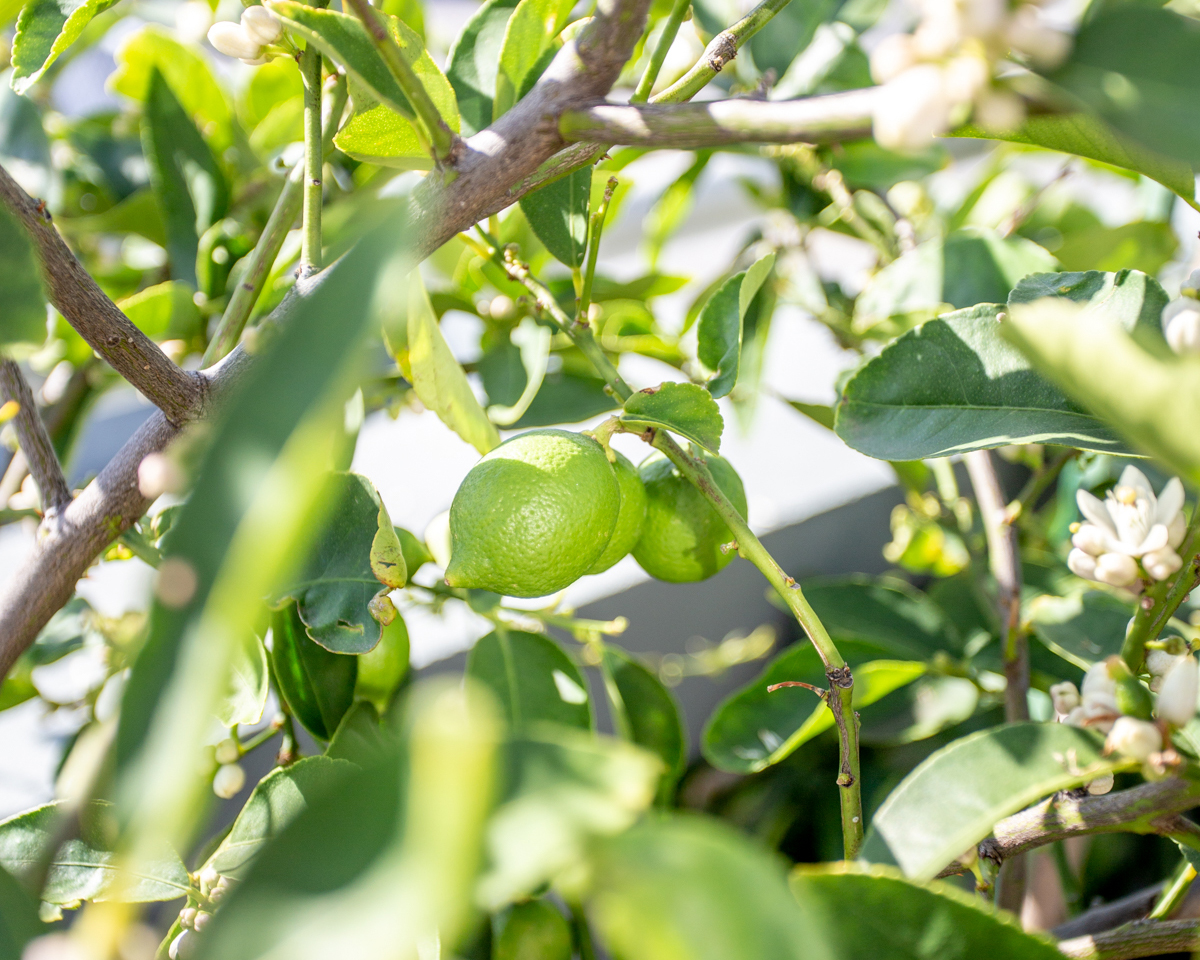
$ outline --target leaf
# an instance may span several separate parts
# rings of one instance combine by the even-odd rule
[[[679,706],[670,692],[655,675],[623,649],[610,644],[603,647],[606,669],[618,696],[627,726],[630,740],[658,756],[662,760],[665,772],[660,787],[660,796],[666,796],[673,789],[675,780],[684,773],[687,762],[687,736]]]
[[[597,847],[587,897],[589,916],[613,955],[626,960],[660,960],[667,957],[694,960],[804,960],[829,956],[829,945],[814,937],[789,891],[781,860],[718,820],[685,815],[647,821]]]
[[[462,118],[462,133],[468,137],[491,125],[501,49],[509,19],[519,0],[486,0],[465,25],[448,52],[446,75],[455,92]]]
[[[1200,134],[1196,133],[1200,117],[1196,105],[1200,84],[1188,68],[1200,55],[1200,23],[1172,11],[1136,5],[1109,7],[1086,19],[1074,36],[1072,50],[1064,64],[1048,76],[1121,132],[1149,148],[1193,164],[1200,160]],[[1195,193],[1180,194],[1191,200]]]
[[[933,736],[971,717],[979,704],[980,692],[975,683],[962,677],[927,674],[863,710],[860,717],[860,739],[863,744],[890,746],[916,742]]]
[[[726,698],[711,715],[703,733],[702,750],[707,760],[720,769],[738,773],[756,772],[784,760],[803,744],[833,726],[833,717],[826,705],[811,691],[801,687],[787,687],[768,692],[769,685],[789,681],[802,681],[824,689],[827,684],[824,667],[814,649],[807,644],[798,644],[777,657],[758,679]],[[855,670],[854,707],[863,708],[923,675],[927,669],[923,662],[876,660],[861,662],[875,653],[866,643],[839,644],[839,650]]]
[[[26,943],[45,931],[39,918],[37,906],[17,880],[6,870],[0,868],[0,960],[21,960]]]
[[[604,390],[606,381],[596,376],[584,376],[557,370],[544,375],[540,389],[521,417],[511,426],[516,429],[581,422],[598,414],[612,412],[618,405],[616,399]],[[490,404],[508,407],[514,406],[522,396],[528,382],[519,348],[507,339],[503,339],[484,354],[476,365]]]
[[[710,150],[696,151],[696,156],[691,166],[665,189],[663,193],[643,218],[643,235],[647,256],[651,269],[655,267],[662,248],[670,238],[685,222],[693,207],[695,185],[714,153]]]
[[[878,651],[871,658],[920,660],[932,658],[942,651],[956,650],[957,645],[952,626],[939,606],[926,595],[895,579],[877,579],[861,575],[815,578],[802,583],[803,593],[837,644],[848,641],[870,644]]]
[[[1062,955],[1051,942],[1023,931],[1014,915],[991,907],[983,900],[947,883],[934,882],[918,885],[904,879],[899,872],[879,865],[867,868],[851,863],[801,866],[792,871],[790,885],[802,917],[814,934],[820,930],[832,948],[821,956],[836,960],[850,960],[870,956],[883,960],[936,957],[945,960],[985,956],[992,960],[1061,960]]]
[[[814,422],[830,430],[834,430],[835,416],[835,407],[824,404],[816,404],[793,400],[787,400],[789,405]]]
[[[261,641],[253,630],[246,630],[242,643],[233,657],[229,692],[216,716],[221,725],[228,728],[241,724],[255,724],[261,720],[269,692],[269,671],[266,651]]]
[[[353,700],[357,666],[357,657],[329,652],[307,636],[296,605],[290,603],[272,615],[272,639],[271,659],[274,677],[280,693],[295,717],[313,736],[323,740],[330,739]]]
[[[392,745],[392,740],[386,735],[377,710],[370,702],[358,700],[342,719],[325,752],[326,757],[354,763],[364,767],[369,767],[386,760]]]
[[[1137,450],[1158,457],[1173,470],[1197,483],[1200,478],[1200,436],[1193,428],[1194,411],[1200,410],[1200,357],[1157,357],[1115,323],[1098,322],[1089,312],[1061,299],[1013,306],[1001,333],[1028,357],[1033,366],[1071,397],[1108,423]]]
[[[196,285],[196,262],[200,235],[225,214],[229,201],[228,186],[213,154],[157,69],[152,68],[142,129],[143,146],[156,196],[162,209],[167,236],[167,248],[174,278]]]
[[[1061,115],[1047,114],[1030,116],[1018,130],[1002,134],[994,134],[973,126],[962,127],[954,131],[953,136],[1006,141],[1030,145],[1072,154],[1140,173],[1162,184],[1195,207],[1195,176],[1189,164],[1166,157],[1115,131],[1099,118],[1085,113]]]
[[[4,276],[4,308],[0,316],[0,351],[20,345],[40,346],[47,338],[47,314],[39,266],[30,240],[24,229],[6,209],[0,209],[0,276]]]
[[[196,332],[201,316],[187,284],[177,281],[168,281],[145,288],[132,296],[119,301],[118,306],[137,327],[153,339],[160,341],[166,339],[188,339]]]
[[[588,216],[592,174],[592,168],[588,166],[576,171],[522,197],[519,203],[534,232],[554,257],[572,269],[582,268],[586,252],[588,227]]]
[[[56,0],[31,0],[22,10],[18,17],[11,55],[13,71],[9,82],[17,93],[24,94],[65,50],[78,39],[83,30],[94,17],[113,6],[118,0],[89,0],[76,4],[63,4]]]
[[[173,850],[160,848],[151,860],[142,862],[135,872],[119,867],[109,839],[115,832],[116,824],[111,804],[91,801],[80,813],[80,833],[62,844],[50,858],[49,869],[40,897],[45,903],[68,904],[83,900],[105,901],[109,899],[135,903],[172,900],[188,895],[189,883],[187,869]],[[39,867],[49,845],[61,837],[59,803],[49,803],[0,822],[0,867],[23,879]]]
[[[294,598],[309,637],[333,653],[360,654],[373,649],[380,640],[381,624],[370,614],[369,603],[382,590],[402,586],[407,576],[399,541],[385,507],[369,479],[353,473],[336,473],[329,476],[325,499],[329,506],[328,518],[304,565],[291,582],[276,593],[276,601],[286,597]]]
[[[1038,639],[1056,654],[1084,670],[1093,664],[1121,651],[1127,627],[1133,614],[1130,604],[1110,594],[1091,590],[1069,597],[1059,597],[1043,594],[1035,598],[1023,613],[1023,619],[1030,623]]]
[[[920,881],[931,879],[958,856],[986,837],[998,821],[1055,792],[1079,786],[1120,765],[1102,757],[1104,738],[1094,732],[1064,724],[1020,722],[990,728],[955,741],[928,757],[895,788],[875,814],[860,857],[869,862],[898,864],[908,876]]]
[[[258,783],[235,820],[231,830],[206,863],[223,875],[238,879],[244,879],[254,858],[267,843],[281,834],[316,798],[331,794],[334,788],[342,785],[353,766],[347,761],[320,756],[302,758],[288,766],[274,768]]]
[[[1167,297],[1155,280],[1133,270],[1109,274],[1094,272],[1033,275],[1021,281],[1013,291],[1008,321],[1000,322],[1001,306],[985,305],[949,314],[906,333],[861,367],[844,388],[837,412],[836,432],[850,446],[873,457],[891,460],[915,460],[1016,443],[1054,443],[1119,454],[1129,449],[1111,428],[1038,374],[1027,359],[1005,341],[1015,306],[1048,296],[1091,304],[1089,329],[1112,326],[1111,321],[1161,342],[1160,316]]]
[[[415,270],[410,279],[406,333],[407,350],[401,354],[398,345],[389,333],[389,341],[401,367],[411,381],[417,396],[426,407],[434,411],[442,421],[481,453],[485,453],[501,443],[498,432],[477,400],[462,368],[454,357],[442,334],[427,293]]]
[[[752,301],[773,268],[775,257],[773,252],[757,260],[749,269],[728,279],[709,299],[701,311],[698,322],[698,356],[702,363],[715,374],[706,386],[714,398],[724,397],[731,392],[737,381],[741,354],[744,322]]]
[[[853,326],[857,332],[890,336],[944,311],[945,307],[966,308],[977,304],[1005,302],[1011,289],[1028,274],[1054,270],[1056,263],[1050,254],[1032,242],[1018,237],[1003,239],[993,232],[969,228],[954,231],[943,240],[931,239],[884,267],[872,278],[855,302]]]
[[[715,400],[709,392],[696,384],[666,382],[658,386],[637,391],[626,401],[621,419],[622,423],[639,428],[665,428],[694,442],[714,453],[718,453],[723,425],[723,419]]]
[[[515,630],[499,629],[478,640],[467,657],[467,675],[484,684],[494,693],[512,730],[520,731],[537,722],[550,722],[590,730],[593,724],[586,682],[578,668],[554,641],[545,636]]]
[[[573,880],[588,867],[590,847],[596,838],[616,835],[629,828],[652,803],[662,765],[653,755],[629,743],[566,727],[541,725],[508,744],[504,795],[489,823],[486,839],[487,867],[477,886],[477,900],[490,910],[527,897],[548,882]]]
[[[1065,270],[1118,270],[1130,268],[1154,275],[1173,259],[1178,248],[1178,239],[1168,221],[1141,221],[1114,227],[1097,226],[1068,232],[1053,252]]]
[[[192,123],[200,130],[219,157],[234,143],[236,137],[233,113],[223,91],[213,75],[205,58],[197,48],[179,42],[170,31],[151,23],[130,34],[115,51],[116,69],[107,82],[111,90],[144,104],[149,100],[152,73],[158,71]]]
[[[546,64],[545,55],[553,50],[555,39],[564,27],[574,5],[574,0],[521,0],[508,20],[500,50],[492,115],[493,120],[497,119],[515,104],[539,72],[538,67]]]

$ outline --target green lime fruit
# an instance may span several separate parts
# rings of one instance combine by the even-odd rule
[[[620,485],[602,447],[592,438],[560,429],[534,430],[512,438],[487,454],[468,474],[456,494],[450,510],[451,557],[445,580],[452,587],[477,588],[513,597],[539,597],[558,592],[588,572],[604,550],[617,524],[621,501]]]
[[[621,493],[620,510],[617,523],[603,552],[587,572],[591,574],[598,574],[610,568],[630,552],[640,537],[646,509],[646,495],[644,487],[636,469],[628,459],[618,452],[614,451],[616,459],[613,466]]]
[[[721,546],[735,540],[732,532],[692,483],[680,474],[669,460],[655,456],[644,462],[638,470],[648,499],[641,537],[633,549],[633,555],[642,568],[653,577],[670,582],[693,582],[706,579],[723,569],[735,557],[735,551],[723,552]],[[747,506],[743,485],[735,470],[722,458],[711,456],[704,459],[718,486],[742,516],[746,516]]]

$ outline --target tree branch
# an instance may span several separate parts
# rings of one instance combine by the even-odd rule
[[[35,202],[0,166],[0,201],[19,218],[35,242],[51,302],[90,346],[120,374],[161,410],[172,423],[180,424],[199,415],[205,401],[204,380],[174,364],[150,338],[140,331],[104,293],[76,258],[52,224],[44,203]]]
[[[604,104],[562,112],[558,128],[564,140],[692,149],[737,143],[762,143],[829,142],[869,135],[876,90],[868,89],[792,101],[769,101],[737,99],[690,104]]]
[[[0,390],[7,399],[16,402],[19,407],[14,422],[20,448],[38,488],[45,517],[53,523],[71,501],[72,497],[57,456],[28,384],[17,364],[11,360],[2,360],[0,364]]]
[[[1200,947],[1200,920],[1157,921],[1153,920],[1138,920],[1114,929],[1059,942],[1059,949],[1065,956],[1079,960],[1126,960],[1176,953],[1191,953]]]

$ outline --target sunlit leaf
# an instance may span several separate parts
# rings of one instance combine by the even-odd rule
[[[83,30],[94,17],[113,6],[118,0],[89,0],[73,5],[64,5],[55,0],[32,0],[22,10],[17,20],[16,34],[13,40],[11,58],[13,70],[10,81],[15,92],[24,94],[65,50],[78,39]]]
[[[47,333],[47,316],[39,266],[30,239],[23,228],[6,209],[0,209],[0,276],[5,277],[4,296],[4,309],[0,316],[0,349],[24,344],[36,346],[45,341]]]
[[[1055,653],[1084,670],[1094,663],[1120,653],[1127,627],[1134,612],[1129,603],[1110,594],[1097,591],[1087,591],[1070,597],[1057,597],[1044,594],[1035,598],[1024,613],[1038,639]]]
[[[658,386],[637,391],[626,401],[621,419],[623,423],[636,428],[665,428],[686,438],[715,453],[719,452],[720,443],[724,422],[715,400],[709,392],[696,384],[667,382]]]
[[[751,303],[773,268],[775,257],[771,252],[757,261],[748,269],[730,278],[716,291],[701,310],[697,326],[698,338],[698,358],[715,374],[706,386],[714,399],[726,396],[734,387],[737,381],[741,356],[744,322]]]
[[[589,165],[524,196],[520,201],[520,205],[536,235],[556,259],[573,269],[582,267],[586,250],[592,169]]]
[[[521,0],[508,20],[500,50],[493,113],[494,120],[512,107],[528,84],[531,76],[545,61],[545,55],[553,49],[554,40],[562,30],[575,4],[573,0]]]
[[[473,14],[451,46],[447,58],[447,77],[455,91],[462,119],[462,131],[466,136],[476,133],[491,125],[501,49],[509,19],[519,0],[487,0]]]

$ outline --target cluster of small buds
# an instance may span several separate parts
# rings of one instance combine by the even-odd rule
[[[1164,335],[1172,350],[1179,354],[1193,354],[1200,353],[1200,270],[1194,270],[1181,287],[1180,296],[1165,307],[1162,316],[1162,327]]]
[[[991,84],[995,65],[1012,51],[1025,60],[1039,66],[1054,66],[1066,56],[1070,43],[1068,36],[1043,24],[1037,2],[1010,2],[1006,0],[917,0],[921,19],[914,33],[888,36],[871,53],[871,76],[883,86],[874,111],[874,134],[882,146],[905,150],[919,149],[972,114],[981,127],[1001,131],[1016,128],[1024,119],[1024,104],[1015,94]]]
[[[1156,497],[1146,477],[1136,467],[1125,467],[1118,483],[1103,501],[1086,491],[1077,492],[1077,503],[1087,521],[1073,526],[1072,549],[1067,559],[1068,567],[1078,576],[1118,587],[1132,587],[1143,572],[1154,580],[1165,580],[1181,568],[1183,562],[1176,551],[1186,533],[1186,521],[1183,515],[1184,489],[1179,478],[1172,478]]]
[[[1166,676],[1187,654],[1187,646],[1179,637],[1173,637],[1160,648],[1152,648],[1147,650],[1145,658],[1145,667],[1151,678],[1150,683],[1150,690],[1159,694]]]
[[[217,51],[230,57],[236,58],[249,65],[260,65],[266,62],[265,49],[280,40],[283,32],[281,24],[275,16],[263,6],[256,5],[245,8],[238,23],[224,21],[213,24],[207,34],[209,42]]]
[[[198,936],[212,920],[213,913],[211,908],[215,908],[229,891],[233,882],[231,878],[220,875],[213,867],[208,866],[197,875],[196,881],[209,909],[191,902],[179,912],[179,924],[182,930],[172,941],[168,949],[168,957],[172,960],[186,960],[194,952]]]
[[[221,763],[213,778],[213,792],[222,799],[230,799],[238,794],[244,785],[246,778],[244,770],[237,762]]]

